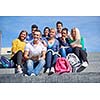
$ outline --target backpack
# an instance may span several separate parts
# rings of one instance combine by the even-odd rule
[[[73,69],[74,68],[78,67],[82,64],[81,63],[78,57],[73,53],[69,53],[66,58],[69,62]]]
[[[8,59],[7,57],[3,56],[2,55],[0,61],[3,67],[6,68],[12,68],[14,66],[14,62],[13,61]]]
[[[66,72],[68,73],[73,71],[72,70],[72,69],[70,64],[67,59],[66,59],[63,57],[58,57],[55,65],[55,72],[59,74]]]

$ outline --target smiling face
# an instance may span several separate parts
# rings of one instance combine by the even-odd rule
[[[62,29],[62,24],[57,24],[57,32],[60,33],[61,33]]]
[[[36,41],[40,40],[41,35],[39,34],[42,34],[38,31],[35,31],[33,35],[34,41]]]
[[[32,32],[34,35],[34,32],[38,29],[36,28],[32,28]]]
[[[45,28],[44,35],[47,36],[48,36],[49,32],[49,31],[48,27],[46,30]]]
[[[28,33],[25,31],[21,31],[20,36],[19,34],[19,38],[22,42],[23,41],[25,40]]]
[[[66,30],[62,30],[61,34],[62,32],[62,37],[66,38],[68,36],[68,32]]]
[[[50,34],[49,32],[50,38],[51,38],[55,37],[56,33],[55,29],[51,28],[53,29],[50,29]]]

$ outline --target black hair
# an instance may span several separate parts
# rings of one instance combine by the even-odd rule
[[[63,23],[61,21],[57,21],[56,26],[59,24],[61,24],[63,27]]]
[[[38,29],[38,26],[34,24],[31,26],[31,29],[35,28]]]
[[[65,30],[67,31],[65,32],[68,32],[68,28],[63,28],[62,31]]]
[[[43,31],[43,34],[47,28],[48,29],[50,33],[50,28],[49,27],[45,27]]]
[[[40,32],[40,35],[42,35],[42,32],[39,30],[34,31],[36,32]]]

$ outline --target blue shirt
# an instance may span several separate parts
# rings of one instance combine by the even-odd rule
[[[33,41],[33,36],[31,32],[30,34],[28,34],[25,41],[30,43],[31,42]]]
[[[61,46],[66,46],[64,47],[69,46],[70,46],[70,43],[68,38],[67,37],[65,42],[61,39],[63,38],[58,38],[58,40],[61,48]]]
[[[48,42],[47,43],[48,47],[47,45],[47,50],[50,49],[51,49],[55,52],[58,52],[59,50],[59,42],[56,38],[54,42],[52,45],[49,45]]]

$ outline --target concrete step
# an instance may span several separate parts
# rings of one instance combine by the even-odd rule
[[[94,52],[90,52],[92,53],[88,53],[88,58],[89,62],[99,62],[100,60],[100,52],[95,52],[97,53]]]
[[[24,76],[20,74],[3,74],[5,75],[1,74],[3,75],[0,74],[0,83],[100,83],[100,72],[89,72],[85,73],[85,72],[83,73],[65,73],[60,75],[56,74],[55,74],[48,76],[47,74],[43,74],[38,76]]]
[[[41,75],[37,76],[32,76],[26,77],[22,75],[16,74],[15,75],[15,70],[14,68],[6,69],[8,68],[3,68],[1,69],[0,67],[0,82],[3,83],[100,83],[100,53],[88,53],[89,66],[80,72],[78,73],[66,73],[59,75],[55,74],[48,76],[47,74],[43,74],[43,72]]]
[[[15,74],[15,68],[0,68],[0,74]]]

